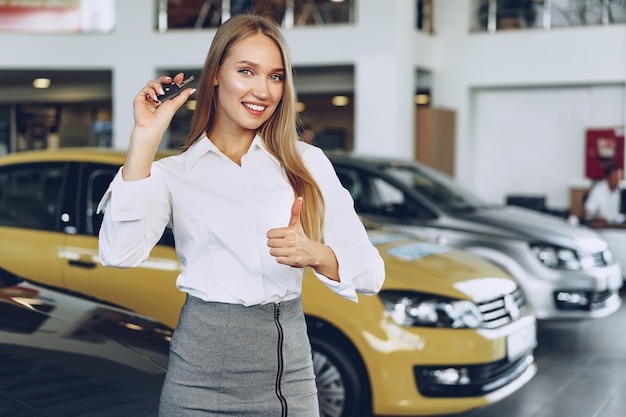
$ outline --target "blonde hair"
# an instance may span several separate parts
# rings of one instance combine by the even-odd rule
[[[324,203],[321,191],[311,174],[305,167],[297,147],[298,138],[296,124],[298,116],[295,109],[296,97],[291,60],[287,44],[277,24],[272,20],[266,17],[248,14],[241,14],[230,18],[218,28],[207,55],[199,82],[196,109],[193,116],[190,132],[182,148],[184,152],[205,133],[210,131],[214,123],[217,106],[217,87],[213,87],[213,81],[217,75],[222,63],[236,43],[243,39],[260,33],[273,40],[281,53],[285,70],[283,96],[274,113],[264,124],[259,127],[258,132],[269,152],[281,162],[296,196],[303,196],[303,206],[301,214],[303,229],[309,238],[320,241],[322,237]]]

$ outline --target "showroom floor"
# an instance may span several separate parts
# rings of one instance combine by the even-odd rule
[[[626,304],[619,311],[609,317],[579,322],[540,322],[538,330],[538,347],[535,353],[538,371],[534,378],[518,392],[494,405],[455,416],[458,417],[626,417]],[[626,293],[622,292],[622,298],[626,301]]]

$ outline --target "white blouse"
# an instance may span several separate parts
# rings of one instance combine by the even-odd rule
[[[239,166],[223,154],[205,135],[182,154],[154,161],[149,178],[135,181],[123,181],[120,170],[99,204],[98,211],[105,211],[99,239],[100,260],[104,266],[134,267],[146,259],[168,225],[172,227],[178,256],[184,268],[176,283],[180,290],[207,301],[252,305],[284,301],[298,297],[301,292],[303,269],[277,263],[269,251],[266,234],[271,228],[287,227],[292,205],[296,197],[281,165],[265,148],[260,137],[256,136]],[[352,197],[341,185],[329,160],[319,148],[303,143],[298,143],[304,162],[321,189],[325,203],[323,240],[334,252],[338,261],[340,283],[316,273],[317,277],[333,291],[346,298],[357,301],[356,293],[373,294],[380,289],[384,280],[384,263],[377,250],[370,242],[364,227],[355,212]]]
[[[609,224],[618,224],[624,222],[624,215],[620,212],[621,206],[621,190],[619,187],[612,192],[606,180],[602,180],[594,185],[589,193],[585,203],[585,209],[590,216],[604,218]]]

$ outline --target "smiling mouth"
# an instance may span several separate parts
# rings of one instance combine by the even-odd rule
[[[266,106],[258,105],[247,103],[243,103],[244,106],[252,110],[257,111],[261,111],[265,110]]]

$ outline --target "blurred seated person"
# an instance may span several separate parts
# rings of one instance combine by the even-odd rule
[[[304,142],[310,144],[314,144],[315,138],[315,134],[311,126],[307,124],[302,124],[297,127],[299,128],[298,129],[299,139]]]
[[[625,216],[622,212],[622,202],[620,184],[623,178],[623,169],[614,164],[606,166],[604,179],[595,183],[592,187],[584,203],[585,215],[585,223],[592,227],[609,227],[624,224]]]

